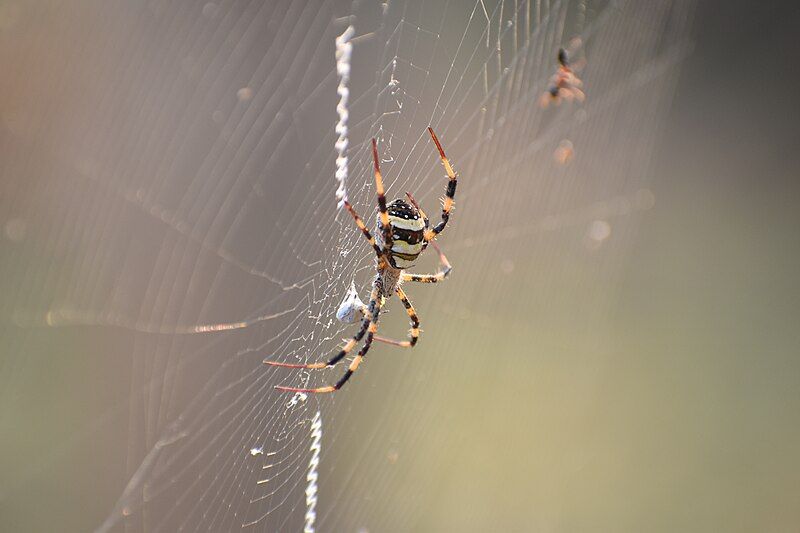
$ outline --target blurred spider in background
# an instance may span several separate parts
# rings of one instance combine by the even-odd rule
[[[580,88],[583,84],[574,72],[582,66],[571,66],[565,48],[560,48],[558,52],[558,70],[550,79],[548,89],[544,92],[540,98],[539,103],[542,108],[545,108],[552,102],[559,106],[562,100],[571,101],[575,99],[582,102],[585,98],[585,94]]]
[[[348,355],[366,334],[363,346],[352,361],[344,375],[333,385],[314,388],[300,388],[280,386],[274,388],[285,391],[308,393],[329,393],[340,389],[358,368],[374,340],[401,347],[414,347],[419,339],[420,323],[414,308],[400,285],[406,281],[426,283],[436,283],[446,278],[452,267],[434,241],[447,225],[453,207],[457,183],[457,177],[434,131],[429,126],[428,130],[437,149],[448,178],[445,196],[442,201],[441,221],[431,229],[428,218],[410,193],[406,193],[408,202],[400,197],[387,205],[380,167],[376,140],[372,138],[372,150],[377,196],[378,210],[376,239],[349,202],[345,201],[344,206],[353,218],[356,225],[374,249],[376,256],[376,274],[368,305],[360,309],[364,317],[359,331],[342,347],[338,353],[326,362],[303,364],[284,363],[266,360],[265,365],[293,368],[320,369],[334,366]],[[411,322],[411,328],[408,341],[397,341],[376,336],[381,308],[392,294],[397,294],[404,306]],[[438,251],[441,268],[436,274],[413,274],[405,271],[426,248],[430,244]]]

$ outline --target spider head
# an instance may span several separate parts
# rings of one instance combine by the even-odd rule
[[[424,232],[426,225],[424,218],[416,207],[402,199],[395,199],[387,207],[392,234],[392,245],[390,257],[390,262],[394,268],[404,269],[412,266],[413,262],[425,247]],[[375,236],[380,240],[381,232],[379,228]]]
[[[396,221],[398,222],[398,226],[402,227],[404,224],[416,227],[418,224],[421,229],[424,225],[421,215],[418,209],[403,199],[399,198],[391,202],[387,207],[390,219],[390,223],[394,226]]]

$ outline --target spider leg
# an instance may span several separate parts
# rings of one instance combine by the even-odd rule
[[[410,192],[406,192],[406,196],[407,196],[410,202],[417,210],[420,214],[423,220],[424,225],[424,229],[427,230],[430,224],[429,219],[426,214],[422,208],[417,202]],[[423,240],[423,246],[422,250],[425,250],[430,241]]]
[[[418,211],[423,218],[424,226],[426,230],[429,225],[429,220],[425,212],[417,202],[410,192],[406,192],[406,196],[407,196],[410,202]]]
[[[346,372],[335,384],[316,388],[300,388],[281,386],[274,387],[281,391],[308,393],[330,393],[339,390],[350,378],[356,371],[369,350],[374,337],[374,334],[377,330],[381,304],[380,298],[372,298],[370,304],[372,311],[372,316],[364,321],[367,326],[367,334],[365,342],[361,349],[350,364]],[[344,355],[333,357],[338,362]],[[372,292],[377,295],[377,288]]]
[[[431,229],[426,230],[424,234],[424,238],[426,242],[430,242],[444,229],[448,222],[450,214],[454,204],[454,199],[457,183],[457,175],[453,169],[434,131],[429,126],[428,130],[438,150],[442,163],[445,168],[449,179],[445,195],[442,206],[441,222]]]
[[[284,363],[275,361],[266,360],[262,362],[267,365],[290,368],[321,369],[335,365],[350,353],[354,347],[358,344],[367,332],[376,315],[375,309],[379,309],[380,305],[377,286],[371,291],[369,307],[372,311],[371,316],[366,314],[359,331],[342,347],[338,353],[326,362],[303,364]]]
[[[415,310],[412,304],[409,300],[405,292],[399,286],[394,290],[403,304],[409,317],[411,324],[411,328],[409,336],[409,340],[403,341],[399,341],[376,336],[375,335],[374,340],[386,343],[392,345],[407,348],[415,346],[420,336],[420,323]]]
[[[373,341],[378,342],[384,343],[397,346],[399,345],[403,345],[403,341],[399,341],[376,335],[373,337]],[[367,305],[363,305],[358,311],[364,316],[369,316],[370,314]]]
[[[379,212],[379,217],[382,234],[383,246],[383,253],[388,255],[391,251],[393,242],[392,239],[392,229],[390,224],[383,182],[379,164],[379,158],[377,148],[376,138],[372,138],[372,147],[374,166],[374,171]]]
[[[440,270],[434,274],[416,274],[403,272],[401,276],[401,281],[408,281],[426,283],[436,283],[445,279],[453,268],[435,241],[431,241],[431,245],[435,248],[438,253],[441,266]]]
[[[372,246],[379,258],[382,254],[382,250],[376,243],[375,239],[367,228],[360,216],[356,212],[352,206],[349,202],[345,200],[344,205],[345,209],[350,213],[359,229]]]
[[[410,192],[406,192],[406,196],[407,196],[410,202],[419,212],[422,217],[424,222],[427,227],[429,220],[427,216],[421,207]]]

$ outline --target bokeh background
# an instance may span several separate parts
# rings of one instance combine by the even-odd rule
[[[324,423],[317,524],[320,531],[797,531],[800,520],[800,337],[798,333],[800,192],[797,93],[799,9],[789,2],[545,3],[540,34],[503,43],[506,59],[456,52],[460,35],[481,41],[481,3],[372,6],[368,3],[238,2],[0,2],[0,530],[5,531],[87,531],[109,521],[112,530],[233,530],[261,517],[255,531],[299,531],[304,523],[309,421],[319,409]],[[423,340],[413,354],[378,345],[344,392],[290,406],[271,386],[301,379],[259,365],[271,353],[290,360],[334,348],[344,328],[329,319],[351,278],[363,289],[370,278],[370,253],[335,209],[333,39],[353,12],[358,34],[376,33],[354,49],[351,196],[369,217],[372,198],[366,140],[376,134],[387,151],[385,167],[391,195],[413,188],[431,213],[445,184],[422,127],[433,122],[462,177],[454,222],[440,242],[455,266],[451,281],[408,289],[423,322]],[[509,68],[532,93],[553,71],[552,51],[582,32],[587,103],[543,111],[532,101],[519,115],[533,130],[497,121],[504,99],[519,104],[523,90],[481,100],[481,92]],[[626,93],[617,86],[674,46],[679,51],[652,83]],[[447,116],[434,104],[449,68],[478,84],[461,86]],[[407,327],[396,301],[382,320],[387,333],[401,337]],[[574,141],[575,159],[562,169],[550,155],[563,137]],[[191,325],[243,321],[252,325],[231,332],[191,333]],[[485,2],[487,20],[505,22],[518,3]],[[274,464],[274,495],[259,501],[262,465]],[[393,53],[398,59],[399,94],[387,82]],[[498,171],[523,146],[533,154]],[[275,452],[274,459],[250,455],[251,444]],[[489,110],[472,119],[482,100]]]

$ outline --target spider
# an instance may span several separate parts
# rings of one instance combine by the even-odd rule
[[[277,390],[305,393],[329,393],[340,390],[358,368],[373,342],[377,341],[405,348],[412,348],[417,344],[420,333],[420,322],[413,306],[401,286],[404,281],[434,283],[444,280],[453,268],[434,240],[446,227],[453,207],[457,181],[457,177],[434,131],[429,126],[428,130],[437,149],[448,178],[445,196],[442,200],[441,222],[430,228],[429,219],[410,193],[406,193],[408,203],[400,197],[387,205],[380,167],[376,140],[372,138],[372,152],[379,214],[377,218],[376,237],[372,234],[349,202],[345,200],[344,207],[349,212],[358,228],[373,248],[376,255],[376,274],[368,304],[360,310],[364,317],[359,330],[336,354],[326,362],[306,364],[294,364],[265,360],[266,365],[291,368],[320,369],[334,366],[347,356],[366,335],[363,346],[351,362],[346,372],[335,384],[316,388],[299,388],[276,385]],[[411,323],[409,340],[399,341],[376,336],[381,308],[393,294],[397,294],[405,308]],[[429,244],[439,253],[440,269],[434,274],[413,274],[406,271]]]
[[[583,84],[574,72],[579,69],[574,66],[570,65],[566,50],[562,47],[558,52],[558,60],[559,66],[557,72],[550,79],[550,84],[547,90],[541,96],[539,103],[542,108],[546,108],[551,101],[559,105],[562,99],[569,101],[576,99],[582,102],[585,98],[585,94],[580,88]]]

